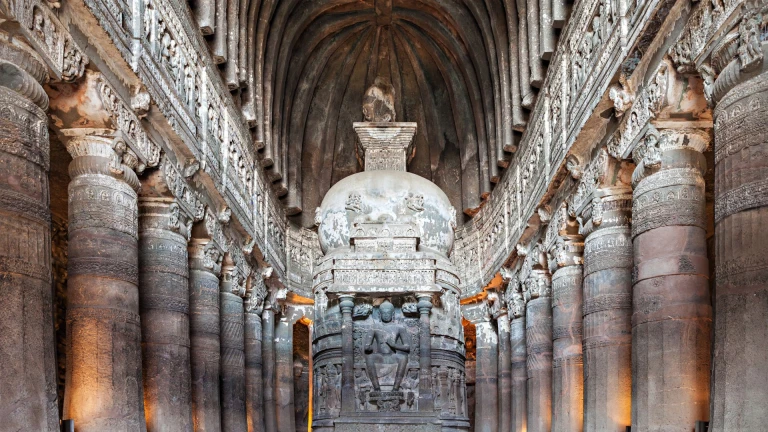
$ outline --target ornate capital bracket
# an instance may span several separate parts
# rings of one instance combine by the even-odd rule
[[[59,20],[51,9],[49,2],[37,0],[2,0],[0,4],[0,12],[19,23],[19,29],[29,43],[43,59],[51,71],[54,79],[71,82],[81,78],[89,61],[86,54],[74,41],[65,27]]]
[[[65,145],[73,160],[70,166],[70,176],[75,176],[81,174],[99,174],[108,175],[124,181],[136,191],[139,191],[140,183],[134,170],[138,167],[138,161],[135,154],[126,144],[122,132],[106,129],[64,129],[60,131],[64,136]]]

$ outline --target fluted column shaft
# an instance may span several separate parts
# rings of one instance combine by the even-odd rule
[[[245,337],[245,375],[247,420],[248,432],[264,432],[264,419],[263,386],[262,369],[263,365],[262,354],[262,325],[259,307],[251,310],[247,310],[245,316],[244,339]]]
[[[221,253],[210,239],[191,239],[189,247],[190,269],[190,328],[192,375],[192,395],[194,428],[196,432],[217,432],[221,430],[220,374],[220,339],[219,273],[221,268]]]
[[[635,152],[638,164],[634,174],[636,184],[633,193],[633,225],[634,271],[632,333],[633,390],[632,395],[632,429],[688,432],[696,421],[709,419],[710,334],[712,314],[709,293],[706,234],[704,173],[706,169],[706,162],[702,153],[709,145],[709,130],[662,130],[659,137],[653,132]]]
[[[138,270],[138,215],[137,192],[139,182],[131,168],[119,163],[120,140],[99,136],[90,136],[74,131],[66,146],[74,161],[70,162],[68,251],[67,366],[64,417],[73,419],[80,432],[114,430],[146,431],[142,383],[141,336],[139,313]]]
[[[236,267],[225,266],[222,271],[220,299],[221,314],[220,318],[221,328],[221,414],[222,430],[226,432],[246,431],[247,427],[245,370],[244,305],[241,295],[242,280]]]
[[[47,78],[44,65],[19,47],[3,41],[0,45],[0,156],[0,269],[0,339],[4,370],[0,377],[0,416],[3,420],[3,427],[13,430],[58,431],[58,412],[51,284],[51,240],[48,179],[49,153],[48,120],[45,111],[48,106],[48,99],[40,83]]]
[[[288,314],[283,314],[277,324],[275,332],[275,345],[276,365],[275,369],[276,393],[277,423],[278,431],[295,431],[295,417],[293,361],[293,323]]]
[[[265,430],[267,432],[278,432],[277,425],[275,398],[275,345],[274,341],[275,337],[275,311],[268,302],[262,314],[262,325],[263,337],[262,342],[263,356],[263,399]]]
[[[496,317],[498,338],[498,376],[499,420],[499,430],[505,432],[510,432],[511,428],[512,414],[512,369],[510,335],[510,323],[508,314],[505,308]]]
[[[582,326],[582,265],[570,265],[556,270],[552,278],[553,299],[552,304],[553,326],[552,334],[553,340],[553,387],[552,432],[579,432],[583,430],[583,385]]]
[[[715,432],[763,430],[768,422],[768,355],[768,328],[765,318],[768,314],[768,229],[768,150],[768,63],[765,59],[768,43],[759,41],[762,15],[754,12],[743,19],[742,25],[750,45],[739,47],[740,56],[725,67],[715,83],[715,97],[718,101],[714,111],[715,147],[715,327],[710,430]],[[756,36],[749,37],[749,27],[757,30]]]
[[[629,226],[631,203],[631,196],[628,189],[615,190],[598,190],[598,195],[592,205],[589,224],[598,228],[588,234],[585,240],[584,260],[583,313],[584,399],[584,430],[588,432],[624,432],[631,420],[631,278],[633,259],[631,235]],[[601,223],[596,225],[598,213]]]
[[[489,319],[488,321],[475,322],[476,330],[476,370],[475,393],[475,432],[498,432],[498,339],[496,331]]]
[[[180,221],[179,206],[170,198],[142,198],[139,203],[139,293],[142,336],[142,347],[144,390],[144,403],[148,432],[192,431],[190,342],[189,337],[189,277],[186,226]]]
[[[512,409],[511,414],[511,424],[513,432],[523,432],[527,430],[527,369],[526,360],[527,356],[525,322],[524,305],[522,314],[516,316],[510,323],[511,368],[511,385],[512,387],[511,398]]]
[[[529,298],[526,304],[526,336],[527,358],[527,421],[527,430],[533,432],[549,432],[551,428],[552,408],[552,320],[551,287],[549,276],[544,270],[533,270],[531,275],[526,282],[526,297]]]

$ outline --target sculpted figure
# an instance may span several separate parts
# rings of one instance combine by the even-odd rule
[[[363,100],[363,112],[365,120],[369,122],[391,122],[395,121],[396,115],[394,105],[394,99],[395,93],[394,88],[391,84],[381,77],[377,77],[374,81],[373,85],[366,90]]]
[[[374,391],[380,391],[377,369],[378,365],[385,364],[397,364],[397,369],[393,390],[398,392],[407,368],[408,354],[411,348],[409,340],[410,336],[405,327],[394,323],[393,321],[395,309],[394,305],[388,301],[384,301],[379,307],[380,320],[373,325],[366,335],[364,341],[364,348],[366,369]]]

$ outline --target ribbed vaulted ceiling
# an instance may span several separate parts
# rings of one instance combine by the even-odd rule
[[[332,184],[363,169],[356,154],[356,137],[351,123],[363,120],[361,108],[363,94],[378,75],[387,79],[394,85],[398,121],[418,122],[418,131],[414,141],[415,153],[408,170],[434,182],[446,192],[455,207],[470,215],[490,191],[515,147],[515,131],[525,127],[523,108],[533,105],[534,86],[540,84],[543,76],[541,59],[547,58],[546,39],[553,39],[555,30],[551,27],[543,36],[540,56],[529,56],[527,51],[538,53],[539,11],[525,10],[526,3],[538,9],[538,1],[494,0],[227,0],[231,12],[234,4],[248,16],[240,16],[241,36],[247,32],[249,51],[246,62],[248,83],[241,82],[244,114],[253,123],[255,140],[263,146],[263,161],[282,195],[288,214],[294,215],[305,226],[312,226],[314,210]]]

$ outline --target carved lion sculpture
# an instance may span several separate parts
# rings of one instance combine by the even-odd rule
[[[393,86],[383,78],[377,77],[374,81],[373,85],[367,89],[363,98],[363,112],[365,121],[372,122],[393,122],[396,118],[394,103],[395,91]]]

